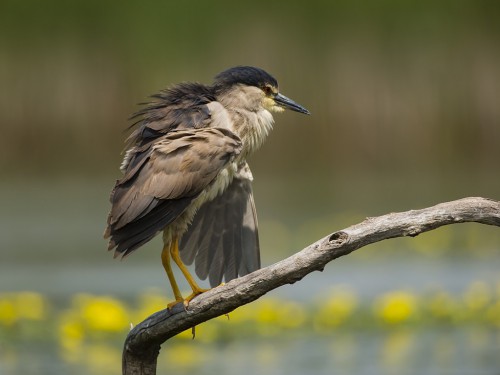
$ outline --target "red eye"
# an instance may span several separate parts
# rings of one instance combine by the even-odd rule
[[[271,87],[266,85],[267,86],[264,86],[263,90],[267,96],[270,96],[273,92],[272,88]]]

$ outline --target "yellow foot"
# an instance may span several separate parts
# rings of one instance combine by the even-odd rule
[[[184,298],[184,304],[186,308],[189,304],[189,302],[197,296],[201,294],[210,290],[210,289],[197,288],[193,290],[193,294],[192,292],[185,300]]]
[[[172,308],[176,305],[180,303],[184,303],[185,302],[184,299],[180,298],[182,299],[176,299],[175,301],[168,303],[167,308],[168,309],[170,310]]]

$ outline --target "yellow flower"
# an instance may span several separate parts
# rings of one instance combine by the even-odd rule
[[[14,293],[8,293],[0,294],[0,323],[7,325],[11,325],[19,320],[25,319],[30,320],[41,320],[45,319],[47,314],[48,304],[45,298],[41,294],[33,292],[18,292]]]
[[[262,333],[269,334],[278,333],[281,328],[295,328],[303,324],[306,319],[305,311],[299,303],[290,301],[283,301],[279,299],[269,298],[265,298],[256,304],[255,319],[258,324],[258,328],[262,328]]]
[[[280,306],[276,302],[275,300],[268,298],[260,300],[256,307],[257,311],[255,311],[255,318],[258,323],[265,324],[273,324],[279,321],[279,311]]]
[[[5,324],[3,325],[9,326],[13,324],[17,321],[18,317],[15,304],[10,295],[5,293],[0,295],[0,323]]]
[[[111,297],[103,296],[79,295],[75,297],[75,301],[80,310],[81,316],[85,324],[90,330],[108,332],[120,332],[128,329],[130,320],[126,308],[122,302]]]
[[[348,288],[343,286],[339,286],[332,291],[323,301],[321,306],[313,321],[314,327],[319,333],[325,329],[336,327],[346,321],[354,312],[358,305],[358,299],[354,292]]]
[[[417,299],[413,294],[401,291],[395,291],[384,294],[375,301],[375,314],[387,323],[392,324],[404,322],[415,316],[417,307]]]
[[[70,312],[63,314],[60,318],[59,333],[61,340],[74,341],[81,341],[84,337],[84,328],[79,318]]]
[[[62,350],[61,354],[66,362],[75,362],[82,356],[81,348],[85,335],[85,329],[80,317],[76,312],[69,310],[61,314],[58,320],[58,339]]]

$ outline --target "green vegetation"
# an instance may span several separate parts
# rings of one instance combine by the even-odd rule
[[[335,365],[352,367],[353,361],[361,352],[365,353],[373,337],[379,353],[370,365],[390,369],[398,369],[409,361],[415,365],[416,354],[428,346],[432,353],[432,361],[446,368],[482,353],[488,353],[494,346],[500,331],[500,283],[492,285],[476,280],[457,296],[438,288],[419,295],[406,290],[396,290],[365,300],[347,285],[341,285],[307,303],[268,297],[237,309],[228,315],[217,318],[197,326],[194,341],[191,330],[185,331],[165,344],[159,359],[159,371],[166,371],[173,368],[182,373],[195,370],[204,373],[212,373],[208,368],[222,366],[222,373],[231,373],[231,366],[238,366],[249,361],[252,368],[286,367],[285,363],[293,359],[296,346],[307,343],[298,358],[314,357],[314,350],[319,350],[318,346],[335,358]],[[51,354],[57,358],[58,363],[72,373],[118,374],[123,340],[131,325],[137,323],[155,311],[165,308],[167,301],[165,296],[155,291],[143,292],[133,303],[104,295],[76,294],[67,301],[53,301],[38,293],[32,292],[2,293],[0,299],[0,360],[8,374],[25,372],[25,356],[21,354],[34,345],[48,348],[47,358],[39,363],[47,366]],[[453,343],[453,337],[464,335],[461,341],[467,345],[465,357],[461,358],[461,346]],[[421,342],[427,331],[438,337],[430,343]],[[224,365],[216,361],[225,358]],[[31,357],[35,364],[40,359]]]
[[[405,290],[396,290],[368,299],[361,299],[356,292],[346,285],[334,286],[331,291],[306,303],[269,297],[263,298],[255,303],[239,308],[225,317],[221,317],[202,324],[196,330],[196,339],[202,342],[223,342],[241,337],[267,337],[302,334],[313,335],[328,335],[339,330],[378,329],[394,329],[402,326],[411,327],[469,325],[480,325],[500,329],[500,282],[495,286],[476,280],[460,295],[454,295],[444,290],[436,289],[420,294]],[[131,325],[136,324],[155,312],[165,308],[168,301],[164,295],[150,291],[141,294],[133,304],[107,295],[76,294],[65,304],[57,304],[38,293],[30,292],[0,293],[0,329],[2,336],[16,340],[57,340],[62,348],[69,349],[76,347],[87,341],[104,341],[123,338]],[[190,329],[179,336],[178,342],[193,336]]]
[[[265,148],[256,161],[267,175],[276,167],[292,175],[297,169],[314,173],[321,171],[414,171],[452,172],[457,170],[484,173],[498,161],[499,117],[500,55],[496,47],[500,41],[499,7],[497,2],[464,0],[458,1],[318,1],[278,3],[259,1],[237,6],[228,1],[155,2],[37,1],[4,1],[0,15],[0,39],[1,43],[0,76],[4,89],[0,93],[0,122],[4,126],[0,145],[5,154],[0,166],[18,175],[19,168],[60,172],[76,165],[79,171],[109,171],[117,162],[127,118],[148,95],[170,84],[185,80],[209,81],[217,72],[231,65],[250,64],[263,66],[278,77],[283,91],[310,108],[313,114],[307,121],[308,133],[304,131],[304,120],[291,116],[279,119],[272,150]],[[293,152],[295,139],[300,139],[309,157]],[[264,162],[273,158],[273,168]]]

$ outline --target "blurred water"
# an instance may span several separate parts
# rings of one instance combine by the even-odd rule
[[[263,374],[276,375],[280,374],[299,375],[307,374],[316,375],[330,374],[383,375],[426,375],[497,375],[500,369],[500,332],[476,328],[458,329],[420,329],[416,331],[409,329],[386,331],[339,332],[329,336],[309,336],[305,335],[294,337],[293,332],[285,337],[251,340],[243,339],[223,344],[210,344],[193,341],[179,345],[164,344],[158,362],[158,374],[212,374],[227,375],[237,373],[242,375]],[[120,343],[100,344],[81,348],[77,356],[72,358],[64,358],[55,346],[35,343],[8,349],[2,348],[0,355],[0,374],[7,375],[35,374],[40,375],[72,374],[77,375],[91,374],[102,375],[119,374],[121,347]]]
[[[106,243],[102,238],[108,207],[109,182],[103,181],[84,181],[76,179],[61,181],[55,185],[38,181],[4,184],[1,189],[0,234],[0,291],[34,290],[52,297],[64,298],[76,292],[107,293],[131,298],[146,289],[152,287],[169,291],[160,260],[161,238],[156,238],[131,256],[121,261],[112,258],[112,254],[106,252]],[[311,298],[311,293],[320,295],[335,284],[349,284],[362,296],[370,297],[395,288],[402,288],[417,292],[439,286],[451,292],[460,292],[473,281],[480,280],[491,283],[499,282],[500,256],[500,232],[493,227],[480,226],[481,231],[476,234],[478,245],[485,248],[473,253],[452,252],[447,256],[428,256],[414,251],[410,245],[423,240],[426,247],[439,246],[459,246],[461,242],[435,240],[427,234],[415,239],[392,240],[372,246],[330,263],[323,273],[314,272],[296,285],[282,287],[274,293],[294,299],[306,300]],[[311,209],[307,212],[294,207],[319,227],[309,226],[291,241],[294,234],[293,224],[298,214],[285,216],[291,210],[285,203],[275,201],[261,204],[260,216],[263,265],[269,265],[290,254],[293,248],[300,248],[333,230],[341,228],[338,223],[328,223],[328,219],[314,221],[320,214]],[[274,220],[268,218],[276,215],[283,212],[279,217],[283,234],[276,230]],[[348,218],[343,225],[350,225],[362,219],[363,215],[359,218]],[[444,237],[460,236],[460,230]],[[430,254],[439,254],[439,249],[431,249]],[[446,233],[444,228],[433,233]],[[381,212],[382,207],[370,212]],[[426,245],[425,239],[433,240]],[[395,246],[395,251],[386,252]],[[301,238],[309,235],[310,240]]]
[[[472,282],[480,280],[492,286],[500,280],[500,259],[491,259],[487,261],[474,259],[463,259],[459,261],[438,261],[426,259],[397,259],[388,261],[363,261],[347,257],[336,261],[328,266],[323,273],[312,273],[294,285],[286,285],[271,293],[275,296],[306,302],[325,294],[335,285],[349,285],[360,297],[371,298],[382,293],[396,289],[403,289],[419,294],[439,287],[453,294],[458,294],[464,291]],[[97,294],[109,294],[130,300],[149,288],[164,290],[166,295],[171,295],[170,287],[159,262],[137,263],[132,258],[123,262],[103,260],[102,264],[55,264],[23,265],[8,263],[0,263],[0,291],[18,291],[33,290],[55,299],[62,300],[75,293],[82,292]],[[183,280],[180,273],[177,280]]]
[[[209,350],[208,359],[195,369],[197,374],[297,374],[312,374],[316,375],[331,374],[416,374],[496,374],[500,368],[500,361],[497,356],[500,348],[498,332],[492,333],[475,330],[465,330],[460,332],[440,331],[425,331],[417,332],[401,330],[392,333],[366,332],[359,334],[341,333],[332,337],[303,337],[285,340],[269,340],[247,343],[241,342]],[[167,354],[159,364],[161,369],[167,369]],[[168,345],[164,350],[168,352]]]
[[[56,184],[37,181],[13,182],[1,187],[0,236],[0,291],[37,291],[63,305],[74,293],[83,292],[111,295],[130,300],[151,287],[170,293],[159,258],[160,240],[156,239],[132,256],[123,261],[114,260],[105,250],[105,243],[101,236],[107,211],[108,181],[59,180]],[[159,360],[159,373],[248,374],[497,374],[500,369],[500,333],[498,329],[460,326],[446,329],[398,329],[386,331],[358,330],[353,331],[341,330],[327,336],[292,331],[284,337],[234,340],[224,344],[189,343],[180,345],[165,345]],[[296,284],[280,288],[271,294],[306,303],[319,299],[335,285],[343,284],[351,286],[361,298],[369,298],[390,290],[403,289],[418,293],[438,287],[452,293],[460,293],[474,281],[480,280],[493,285],[500,281],[500,259],[496,245],[498,233],[485,228],[480,243],[492,246],[473,254],[460,252],[446,256],[427,256],[403,247],[395,252],[384,252],[384,246],[377,248],[371,255],[368,249],[334,261],[321,273],[315,272]],[[119,374],[122,342],[106,342],[89,344],[75,357],[65,355],[57,342],[17,342],[11,345],[0,337],[0,375],[41,374]],[[263,228],[263,264],[267,265],[286,255],[288,245],[300,249],[309,239],[299,238],[293,242],[283,240],[290,237],[296,218],[278,217],[275,212],[291,210],[283,201],[261,203],[261,224]],[[283,241],[277,241],[276,220],[282,223]],[[186,356],[185,366],[172,361],[172,356]],[[312,218],[322,214],[300,210],[304,216]],[[271,235],[266,234],[267,226],[275,228]],[[357,219],[346,219],[346,225],[355,223]],[[384,212],[382,206],[371,212]],[[335,229],[327,223],[327,231]],[[323,230],[311,227],[310,232]]]

